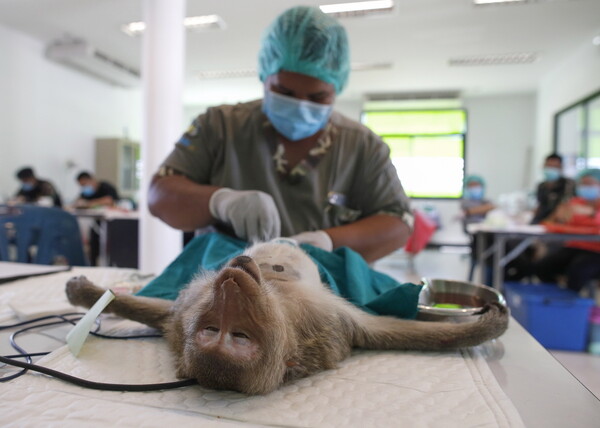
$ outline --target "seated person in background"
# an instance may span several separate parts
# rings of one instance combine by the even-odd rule
[[[463,225],[466,233],[467,229],[467,225],[483,222],[488,212],[494,209],[495,205],[488,200],[484,198],[485,194],[485,182],[482,177],[475,175],[468,175],[464,181],[463,198],[461,202],[461,208],[463,212]],[[471,234],[471,256],[472,262],[469,274],[469,280],[473,279],[477,246],[477,242]],[[488,269],[488,274],[486,278],[487,283],[491,283],[491,269]],[[486,247],[489,245],[489,239],[486,235],[483,242]]]
[[[88,172],[84,171],[77,175],[77,180],[81,188],[81,193],[74,206],[78,208],[83,208],[103,206],[114,206],[119,198],[118,192],[113,185],[105,181],[99,181]],[[96,267],[98,257],[100,253],[100,241],[97,229],[100,223],[96,220],[96,228],[91,226],[89,236],[89,256],[91,265]]]
[[[537,262],[535,266],[535,273],[542,282],[556,282],[559,275],[567,275],[567,288],[579,292],[590,280],[600,278],[600,242],[568,241],[564,246],[553,251]],[[574,226],[600,227],[600,169],[589,169],[581,172],[578,177],[576,190],[578,195],[567,202],[561,204],[545,221]]]
[[[77,180],[81,188],[81,193],[78,200],[75,202],[75,206],[79,208],[84,208],[98,206],[111,206],[115,205],[119,198],[118,192],[114,186],[105,181],[99,181],[88,172],[84,171],[77,176]]]
[[[465,229],[467,224],[479,223],[483,221],[487,213],[495,208],[495,205],[488,200],[484,199],[485,193],[485,182],[480,176],[474,175],[470,175],[465,178],[464,187],[463,198],[461,202],[461,208],[464,214],[464,220]]]
[[[48,206],[62,207],[62,204],[60,196],[53,185],[49,181],[40,179],[36,177],[32,167],[26,167],[21,169],[17,172],[16,176],[21,182],[21,188],[15,195],[15,199],[17,203],[31,203]]]
[[[538,204],[531,222],[533,224],[537,224],[548,217],[562,203],[566,201],[575,194],[575,182],[571,179],[565,178],[562,174],[562,157],[554,152],[546,157],[543,168],[544,177],[544,181],[538,185],[536,197]]]

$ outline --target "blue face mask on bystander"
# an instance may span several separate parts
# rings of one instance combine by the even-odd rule
[[[592,201],[596,200],[600,198],[600,186],[596,185],[578,185],[577,188],[577,195],[585,200]]]
[[[297,141],[312,136],[320,130],[324,128],[328,121],[332,111],[332,105],[321,104],[305,100],[300,100],[296,98],[279,94],[269,90],[265,90],[265,95],[263,100],[262,109],[276,130],[288,139],[292,141]]]
[[[543,169],[544,179],[547,181],[555,181],[559,179],[561,174],[561,173],[560,169],[552,167],[546,167]]]
[[[472,200],[481,200],[483,197],[484,192],[483,191],[483,187],[481,186],[474,186],[472,187],[467,187],[464,192],[466,198]]]
[[[30,183],[23,183],[21,187],[22,190],[26,192],[28,192],[34,189],[34,184]]]
[[[92,186],[88,185],[82,187],[81,192],[83,196],[90,196],[94,194],[95,193],[95,189]]]

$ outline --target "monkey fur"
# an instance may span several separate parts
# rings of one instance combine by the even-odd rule
[[[181,292],[175,301],[119,294],[104,311],[148,325],[162,331],[176,358],[176,373],[179,378],[196,378],[199,384],[207,388],[233,390],[249,394],[265,394],[285,383],[324,370],[335,368],[338,362],[348,357],[353,349],[442,351],[474,346],[501,335],[508,327],[509,311],[500,304],[488,304],[476,321],[463,323],[415,321],[368,314],[332,293],[321,281],[316,265],[299,247],[286,243],[271,242],[256,244],[247,249],[244,254],[232,259],[220,271],[200,274]],[[71,279],[66,286],[67,297],[73,305],[91,307],[105,291],[82,276]]]

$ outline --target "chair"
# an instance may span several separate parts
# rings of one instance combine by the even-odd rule
[[[74,216],[60,208],[42,207],[31,205],[8,206],[4,205],[0,207],[0,260],[27,263],[48,264],[63,264],[83,266],[88,266],[85,256],[78,223]]]

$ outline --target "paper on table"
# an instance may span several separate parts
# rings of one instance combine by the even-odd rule
[[[6,282],[29,277],[34,276],[66,271],[70,270],[71,266],[59,265],[44,265],[25,263],[5,262],[0,260],[0,284]]]

